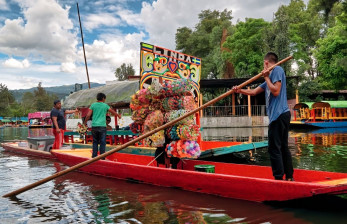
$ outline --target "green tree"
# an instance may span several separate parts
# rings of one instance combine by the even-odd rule
[[[9,116],[9,110],[10,104],[12,104],[15,100],[11,92],[10,92],[5,84],[0,83],[0,116]]]
[[[263,57],[267,50],[267,46],[265,42],[265,32],[270,24],[262,19],[247,18],[245,22],[240,22],[236,25],[236,29],[235,33],[231,36],[229,36],[223,46],[230,50],[232,52],[224,52],[223,55],[224,58],[230,60],[235,66],[236,77],[245,77],[252,76],[258,73],[263,66]]]
[[[131,76],[135,75],[135,71],[132,65],[133,64],[128,64],[127,66],[124,62],[121,66],[116,69],[114,73],[116,78],[120,81],[127,80],[129,76]]]
[[[305,74],[309,75],[312,80],[317,76],[317,70],[315,62],[314,64],[313,52],[316,42],[320,37],[320,33],[323,27],[323,19],[321,15],[316,13],[310,6],[307,10],[303,0],[292,0],[288,7],[292,8],[289,12],[293,18],[289,26],[289,32],[291,43],[291,51],[299,67],[297,71],[297,75],[301,76]]]
[[[23,95],[21,103],[21,108],[22,106],[25,115],[29,114],[27,113],[35,112],[36,108],[35,110],[35,105],[33,103],[35,100],[34,94],[30,92],[25,92]]]
[[[27,116],[27,114],[25,114],[23,107],[20,106],[22,105],[16,102],[13,102],[9,107],[9,111],[8,116],[15,117]]]
[[[38,85],[36,90],[34,90],[34,103],[36,111],[46,111],[51,109],[52,108],[53,102],[56,98],[57,100],[57,96],[53,94],[48,94],[44,88],[43,89],[41,81]]]
[[[224,77],[226,72],[227,65],[225,60],[221,56],[222,49],[223,35],[231,35],[233,31],[232,21],[231,23],[232,16],[232,12],[225,9],[221,12],[216,10],[213,11],[209,10],[203,10],[199,15],[199,23],[196,25],[194,30],[187,27],[178,28],[176,34],[176,49],[186,54],[192,55],[201,58],[203,62],[202,71],[202,78],[207,78],[212,74],[213,78]],[[232,76],[234,72],[233,67],[229,73],[228,76]]]
[[[338,16],[337,17],[336,25],[333,27],[328,29],[327,35],[317,41],[317,50],[314,52],[318,62],[318,70],[322,73],[321,77],[324,81],[328,83],[328,87],[337,90],[347,89],[347,29],[347,13],[345,12]]]

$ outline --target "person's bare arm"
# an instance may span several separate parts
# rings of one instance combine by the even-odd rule
[[[57,117],[52,117],[52,119],[53,123],[56,128],[56,132],[59,133],[60,133],[60,131],[57,121]]]
[[[86,127],[87,123],[87,122],[90,118],[92,114],[92,110],[90,108],[89,110],[86,117],[84,121],[84,124]]]
[[[65,110],[65,112],[63,113],[67,114],[71,114],[79,111],[77,107],[75,110]]]
[[[121,116],[120,114],[119,114],[111,108],[108,110],[108,111],[115,116],[117,116],[120,120]]]
[[[274,84],[273,84],[268,76],[265,76],[264,78],[270,91],[275,97],[279,95],[280,94],[281,86],[281,81],[278,81]]]
[[[235,93],[241,93],[241,94],[254,96],[259,94],[260,93],[264,91],[264,89],[258,86],[257,88],[253,89],[239,89],[238,86],[234,86],[233,89]]]

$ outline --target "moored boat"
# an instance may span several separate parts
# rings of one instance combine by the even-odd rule
[[[55,156],[53,155],[48,151],[33,149],[29,148],[29,145],[27,141],[21,141],[17,142],[13,141],[15,142],[5,142],[1,143],[1,145],[4,149],[5,151],[15,153],[20,154],[37,157],[42,158],[51,159],[55,159]]]
[[[293,109],[294,113],[294,119],[291,123],[291,127],[296,128],[340,128],[347,127],[347,101],[324,101],[320,102],[311,103],[313,102],[305,103],[299,103],[295,105]]]
[[[101,160],[79,169],[83,172],[109,177],[168,187],[173,187],[196,192],[212,194],[226,197],[260,202],[271,201],[285,201],[295,199],[312,197],[317,195],[334,194],[343,194],[347,193],[347,174],[321,171],[295,169],[295,181],[283,181],[273,180],[271,168],[263,166],[245,165],[182,159],[178,165],[178,169],[169,169],[153,160],[153,157],[148,156],[119,153],[115,153],[105,158],[107,160]],[[59,160],[67,165],[72,166],[85,161],[91,158],[91,150],[81,149],[79,150],[52,150],[53,155]],[[196,165],[206,165],[213,166],[215,173],[195,172]]]
[[[43,112],[39,111],[40,112],[28,113],[29,124],[29,128],[51,128],[52,126],[52,122],[50,118],[50,112],[46,111]]]

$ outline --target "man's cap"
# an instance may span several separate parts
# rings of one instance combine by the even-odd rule
[[[54,105],[57,105],[55,104],[62,102],[59,100],[54,100]]]

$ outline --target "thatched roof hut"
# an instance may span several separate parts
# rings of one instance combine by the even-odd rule
[[[64,108],[74,108],[78,107],[81,108],[85,108],[89,107],[92,103],[96,102],[97,93],[101,92],[106,95],[106,99],[105,103],[106,103],[114,108],[125,108],[129,107],[130,101],[131,96],[136,93],[139,89],[139,81],[120,81],[113,84],[107,85],[99,87],[89,89],[81,90],[77,92],[73,93],[66,98],[63,103]]]

